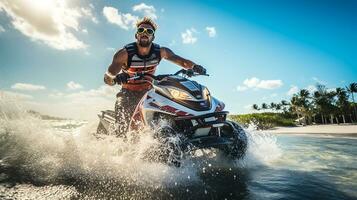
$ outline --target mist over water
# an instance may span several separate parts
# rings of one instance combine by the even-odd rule
[[[125,139],[109,136],[104,136],[99,138],[95,136],[97,121],[89,122],[70,120],[42,120],[31,115],[24,111],[19,104],[3,100],[0,103],[0,198],[61,199],[96,199],[100,198],[129,199],[235,199],[239,198],[252,199],[261,199],[265,198],[276,199],[282,198],[311,199],[322,195],[326,199],[352,199],[357,194],[352,190],[356,185],[356,161],[354,157],[356,150],[356,145],[351,145],[354,149],[348,153],[341,153],[338,146],[320,152],[320,148],[328,148],[318,144],[314,146],[313,138],[304,141],[292,136],[276,136],[254,132],[254,127],[247,130],[249,143],[246,157],[239,161],[229,161],[219,152],[212,150],[196,151],[194,155],[187,157],[179,168],[149,161],[145,158],[145,152],[158,142],[153,139],[153,131],[147,130],[140,133],[139,140],[134,143],[130,142],[130,135]],[[351,143],[357,141],[352,139],[346,142]]]

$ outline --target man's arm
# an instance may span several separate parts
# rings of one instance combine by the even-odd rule
[[[179,56],[172,52],[169,48],[163,47],[161,47],[160,52],[161,57],[170,61],[176,64],[181,66],[186,69],[191,69],[195,64],[195,63],[189,60],[183,58]]]
[[[128,53],[127,52],[124,48],[120,50],[114,55],[112,63],[108,68],[107,73],[105,73],[104,78],[104,82],[109,85],[115,85],[114,78],[121,70],[123,66],[126,66],[128,57]]]

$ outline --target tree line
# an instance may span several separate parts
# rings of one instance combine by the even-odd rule
[[[316,86],[316,91],[311,92],[306,89],[302,89],[293,95],[290,101],[283,100],[277,103],[273,102],[269,104],[263,102],[261,105],[253,104],[252,107],[255,110],[259,110],[261,111],[268,110],[282,113],[288,117],[292,117],[297,118],[297,121],[303,124],[308,124],[349,123],[353,123],[357,122],[357,110],[354,95],[357,91],[357,83],[352,83],[345,87],[340,87],[333,89],[328,89],[325,85],[318,83]],[[349,100],[351,96],[352,102]]]

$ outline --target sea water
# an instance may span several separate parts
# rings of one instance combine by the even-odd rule
[[[218,152],[211,150],[198,151],[193,155],[184,160],[179,168],[160,163],[151,162],[143,158],[145,153],[156,142],[150,130],[142,131],[139,140],[134,143],[130,142],[130,138],[125,139],[109,136],[99,138],[95,136],[97,121],[88,122],[75,120],[42,120],[26,113],[20,106],[7,102],[0,102],[0,199],[188,199],[357,199],[357,162],[356,158],[357,146],[357,138],[349,137],[328,137],[324,135],[316,135],[312,136],[283,134],[276,136],[255,131],[251,128],[247,130],[248,138],[248,147],[245,159],[230,161]]]

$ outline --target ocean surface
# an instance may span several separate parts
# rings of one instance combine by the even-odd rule
[[[200,151],[191,157],[184,160],[180,168],[169,166],[159,163],[154,163],[143,159],[145,151],[155,142],[152,138],[150,131],[143,132],[139,141],[134,144],[115,137],[110,136],[99,138],[94,136],[97,121],[89,122],[70,120],[43,120],[13,109],[2,106],[0,114],[0,199],[187,199],[321,199],[328,200],[357,199],[357,138],[351,137],[324,135],[291,135],[285,134],[273,135],[256,132],[252,129],[247,130],[249,141],[246,157],[242,160],[231,161],[224,158],[220,153],[213,150]]]

